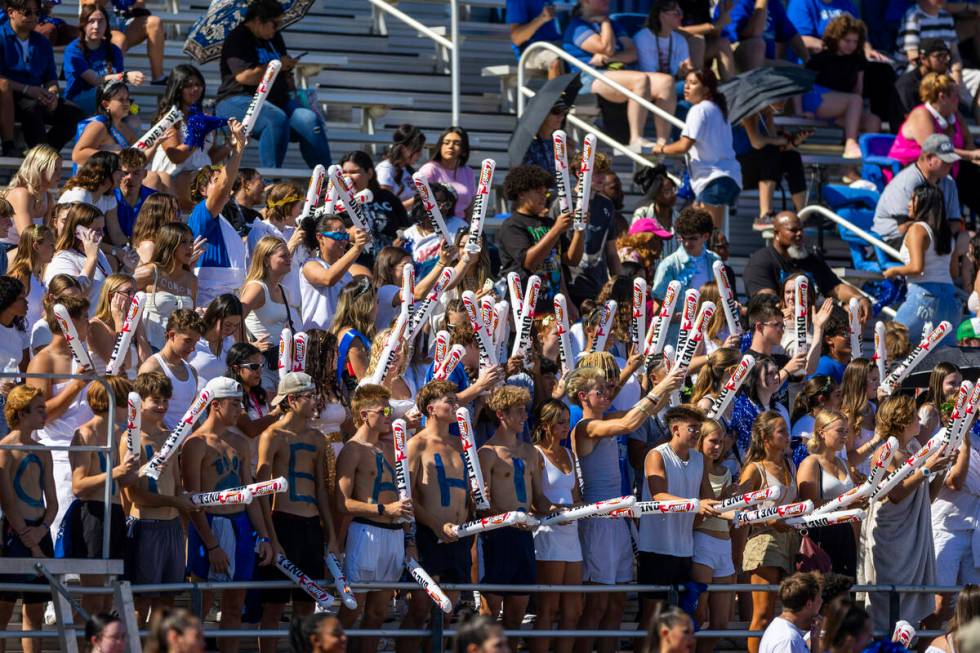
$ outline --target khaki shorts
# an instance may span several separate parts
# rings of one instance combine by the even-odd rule
[[[790,573],[795,572],[795,563],[802,537],[796,531],[790,532],[778,532],[766,529],[751,534],[746,544],[743,556],[743,571],[750,572],[762,567],[775,567]]]

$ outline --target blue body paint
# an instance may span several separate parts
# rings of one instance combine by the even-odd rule
[[[527,496],[525,480],[525,464],[522,458],[513,457],[512,459],[514,471],[514,480],[515,492],[517,500],[522,503],[527,503]]]
[[[218,479],[215,484],[214,491],[218,491],[238,487],[242,485],[239,472],[239,459],[234,455],[230,461],[223,455],[214,461],[214,465],[218,475]]]
[[[17,498],[28,506],[34,508],[44,508],[43,493],[37,498],[31,497],[24,488],[21,481],[23,476],[28,470],[31,464],[37,465],[39,472],[39,481],[43,487],[44,467],[39,457],[34,453],[28,453],[19,463],[13,479],[13,486]]]
[[[97,452],[98,459],[100,471],[102,473],[107,473],[107,462],[105,453],[101,452]],[[111,483],[111,492],[113,496],[117,493],[116,481],[113,479]]]
[[[386,491],[397,492],[397,488],[394,482],[395,471],[391,464],[385,459],[382,453],[375,453],[376,460],[377,472],[372,493],[372,498],[373,502],[377,503],[381,492]],[[383,482],[384,472],[387,471],[391,481],[387,482]]]
[[[155,494],[159,494],[158,484],[157,480],[151,477],[147,476],[148,482],[148,489],[151,493]],[[146,460],[152,460],[155,453],[151,445],[144,445],[144,452],[146,456]]]
[[[465,477],[460,478],[450,477],[446,475],[445,467],[440,453],[435,453],[434,459],[437,475],[437,479],[440,491],[440,502],[443,507],[449,507],[451,500],[451,489],[456,488],[468,492],[469,488],[468,483]]]
[[[302,502],[316,504],[316,500],[313,496],[305,494],[300,494],[297,490],[298,480],[301,479],[309,480],[315,487],[315,482],[314,475],[309,473],[296,471],[296,464],[297,452],[303,451],[316,452],[316,447],[312,445],[304,443],[289,443],[289,450],[288,478],[289,488],[289,496],[291,501]]]

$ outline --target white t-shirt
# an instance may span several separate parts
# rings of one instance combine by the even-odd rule
[[[403,167],[400,179],[395,178],[396,171],[394,166],[388,160],[383,160],[375,167],[375,171],[379,185],[390,187],[395,195],[401,200],[405,200],[414,196],[416,192],[411,173]]]
[[[674,76],[683,62],[689,58],[689,49],[685,38],[676,32],[672,32],[668,37],[655,36],[649,28],[644,28],[635,35],[634,39],[638,55],[638,69],[645,72],[658,72],[667,73]],[[668,70],[662,70],[660,66],[661,58],[669,60]]]
[[[760,643],[759,653],[809,653],[809,649],[804,638],[804,632],[783,617],[776,617],[766,629]]]
[[[695,143],[688,153],[691,182],[696,195],[700,195],[711,180],[725,176],[729,177],[741,187],[742,183],[741,170],[733,149],[732,140],[732,130],[720,109],[715,103],[706,100],[694,105],[687,114],[686,123],[681,135],[693,139]]]
[[[9,327],[0,324],[0,370],[7,371],[16,371],[23,357],[23,351],[29,347],[29,337],[26,331],[22,331],[13,326]]]
[[[375,323],[375,328],[379,331],[388,328],[400,312],[400,306],[392,306],[393,299],[400,293],[400,286],[388,285],[384,285],[377,289],[377,294],[378,308]]]
[[[437,229],[430,233],[422,233],[417,224],[414,224],[403,232],[403,237],[410,242],[413,260],[416,265],[420,265],[438,257],[441,245],[441,234]],[[444,220],[450,235],[454,240],[459,230],[467,228],[467,224],[457,217],[449,217]]]
[[[99,250],[95,271],[91,280],[82,274],[86,259],[85,255],[74,250],[60,250],[54,256],[52,260],[45,269],[43,281],[46,287],[50,285],[51,280],[59,274],[66,274],[79,280],[83,288],[88,288],[88,298],[90,302],[89,316],[94,318],[103,285],[108,275],[112,274],[112,268],[104,254]]]
[[[84,203],[98,208],[104,214],[117,208],[117,201],[113,193],[106,193],[96,201],[90,191],[80,188],[73,188],[64,192],[58,199],[57,204],[63,204],[77,202]]]
[[[346,271],[338,282],[329,287],[315,285],[309,281],[301,270],[300,275],[300,288],[302,299],[302,318],[304,326],[307,330],[315,328],[328,330],[332,321],[340,294],[344,287],[353,280],[352,275]],[[304,265],[319,265],[326,270],[330,268],[329,264],[318,258],[311,258]]]

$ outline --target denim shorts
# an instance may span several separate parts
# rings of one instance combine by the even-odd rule
[[[697,197],[697,201],[703,204],[718,206],[733,206],[739,195],[741,190],[737,183],[729,177],[723,176],[711,180],[704,189]]]
[[[908,327],[911,341],[916,342],[921,336],[922,330],[926,322],[931,322],[934,327],[944,320],[950,322],[954,329],[958,326],[962,315],[963,300],[958,296],[955,286],[951,284],[931,282],[920,283],[909,282],[905,301],[898,308],[894,321],[904,324]],[[947,338],[939,346],[955,346],[955,338]]]

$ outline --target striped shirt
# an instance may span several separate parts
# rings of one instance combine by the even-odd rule
[[[955,46],[958,40],[954,25],[954,19],[948,11],[942,9],[935,15],[931,15],[922,10],[919,6],[913,6],[906,12],[898,33],[895,57],[898,62],[905,63],[910,69],[913,64],[909,61],[908,50],[917,50],[921,42],[927,39],[939,39],[943,41],[951,48]]]

